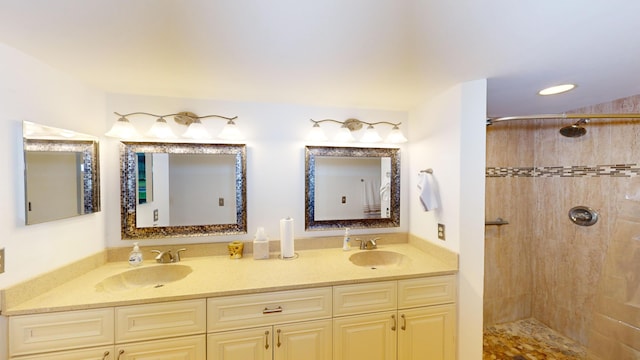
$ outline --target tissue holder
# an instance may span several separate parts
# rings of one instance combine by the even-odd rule
[[[269,241],[267,240],[263,240],[261,241],[254,241],[253,244],[253,258],[256,260],[264,259],[268,259],[270,255],[269,250]]]

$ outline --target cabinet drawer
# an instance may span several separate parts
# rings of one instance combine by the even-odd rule
[[[32,315],[16,316],[9,317],[9,352],[11,356],[37,353],[47,351],[69,350],[75,348],[113,344],[114,338],[114,320],[112,308],[76,311]]]
[[[213,298],[208,299],[207,318],[207,329],[211,332],[280,323],[325,318],[330,318],[332,314],[331,287],[266,293]]]
[[[108,346],[85,349],[66,351],[27,356],[12,358],[12,360],[115,360],[116,358],[113,345]]]
[[[406,308],[451,303],[456,301],[456,275],[448,275],[446,276],[441,276],[402,280],[398,281],[398,308]]]
[[[115,308],[116,326],[116,343],[136,341],[157,338],[190,335],[206,332],[206,303],[204,299],[128,306]]]
[[[334,288],[333,304],[334,308],[334,316],[339,316],[366,313],[377,311],[396,310],[397,306],[397,288],[395,280],[394,281],[380,282],[350,285],[336,286]]]

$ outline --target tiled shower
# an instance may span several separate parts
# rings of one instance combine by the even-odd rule
[[[488,222],[503,218],[507,225],[486,225],[485,230],[485,274],[484,327],[532,318],[586,347],[594,359],[640,359],[640,241],[640,203],[633,199],[634,190],[640,192],[640,120],[592,119],[585,127],[588,133],[581,137],[569,138],[561,135],[558,130],[576,120],[540,120],[499,121],[487,128],[486,215]],[[571,111],[577,113],[640,113],[640,95]],[[573,206],[587,206],[599,212],[598,222],[591,226],[579,226],[570,221],[568,213]]]

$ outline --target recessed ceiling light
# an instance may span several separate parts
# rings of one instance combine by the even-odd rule
[[[577,86],[574,84],[561,84],[563,85],[558,85],[550,87],[543,89],[538,92],[539,95],[553,95],[563,93],[574,89]]]

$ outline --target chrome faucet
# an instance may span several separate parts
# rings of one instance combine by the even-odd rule
[[[372,238],[374,239],[369,239],[365,240],[357,239],[356,240],[360,242],[359,245],[359,249],[362,250],[370,250],[377,249],[377,241],[381,238]]]
[[[155,258],[156,262],[161,263],[173,263],[180,262],[181,258],[180,256],[180,252],[188,250],[186,248],[182,248],[182,249],[177,250],[175,254],[172,253],[171,250],[162,251],[158,250],[151,250],[151,252],[158,254]]]

